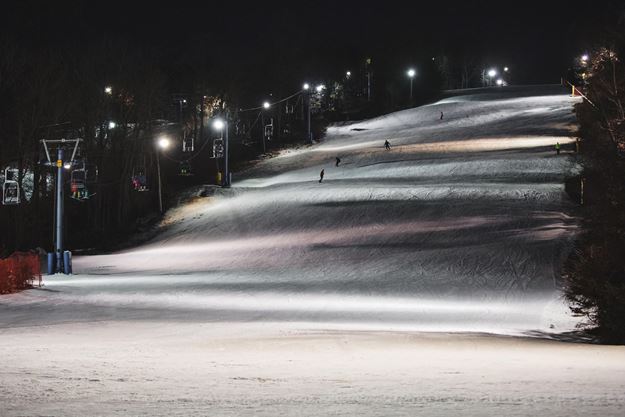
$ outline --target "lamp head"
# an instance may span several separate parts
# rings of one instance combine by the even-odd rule
[[[170,145],[170,141],[167,137],[163,136],[158,139],[158,144],[159,148],[163,149],[163,150],[167,149]]]
[[[225,123],[224,121],[220,119],[216,119],[213,123],[213,128],[220,131],[221,130],[225,127]]]

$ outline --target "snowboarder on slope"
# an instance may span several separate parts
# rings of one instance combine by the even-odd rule
[[[390,142],[387,140],[386,139],[384,145],[386,150],[390,150]]]
[[[558,141],[555,146],[556,154],[559,155],[560,153],[560,145]]]
[[[322,183],[324,176],[324,169],[322,169],[320,173],[320,176],[319,183]]]
[[[338,157],[336,157],[336,162],[335,166],[338,167],[341,161],[342,160]]]

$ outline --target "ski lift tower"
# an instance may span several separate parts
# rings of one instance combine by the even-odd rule
[[[64,208],[63,199],[63,168],[70,169],[76,157],[79,144],[83,139],[70,139],[48,140],[43,139],[42,142],[47,160],[46,166],[57,167],[55,217],[56,226],[54,235],[56,264],[55,272],[71,273],[70,258],[69,252],[67,256],[63,250],[63,212]],[[57,158],[54,162],[50,155],[50,149],[56,147]],[[73,146],[73,149],[69,160],[64,160],[64,155],[65,149],[71,150]],[[65,255],[68,259],[64,259]]]

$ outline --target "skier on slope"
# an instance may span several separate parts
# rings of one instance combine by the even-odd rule
[[[442,111],[440,113],[440,119],[438,120],[443,120],[444,115]]]
[[[390,142],[387,140],[386,139],[384,145],[386,150],[390,150]]]
[[[560,147],[561,147],[558,141],[555,146],[556,154],[559,155],[560,153]]]
[[[335,166],[338,167],[341,161],[342,160],[338,157],[336,157],[336,162]]]
[[[322,183],[324,176],[324,169],[322,169],[320,173],[320,176],[319,183]]]

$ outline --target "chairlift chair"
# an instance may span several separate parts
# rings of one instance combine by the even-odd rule
[[[16,179],[18,175],[18,170],[14,168],[8,168],[8,166],[5,170],[4,181],[2,189],[2,199],[3,205],[16,205],[20,204],[21,200],[21,196],[19,184]]]
[[[134,191],[142,192],[149,191],[149,188],[147,180],[147,172],[145,158],[144,156],[142,163],[133,168],[131,179],[131,183]]]
[[[193,174],[190,163],[187,161],[182,161],[180,164],[179,171],[179,175],[182,176],[192,176]]]
[[[70,176],[71,198],[81,202],[86,200],[96,194],[90,194],[88,189],[89,171],[86,162],[82,161],[76,164],[76,168],[72,169]]]
[[[184,138],[183,137],[182,146],[182,151],[185,152],[193,152],[194,150],[194,138],[193,136],[189,136]]]
[[[135,173],[134,173],[131,180],[133,188],[135,191],[142,192],[149,191],[149,188],[147,182],[147,178],[145,172],[145,171],[140,170]]]
[[[214,139],[213,144],[213,158],[222,158],[224,155],[224,143],[223,139],[219,138],[218,139]]]
[[[270,141],[273,136],[273,119],[271,124],[269,124],[265,125],[264,130],[264,134],[266,139]]]

